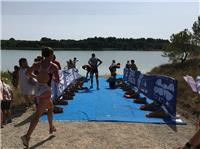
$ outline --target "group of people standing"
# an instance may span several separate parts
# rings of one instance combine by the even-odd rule
[[[135,60],[132,59],[131,62],[131,64],[129,60],[127,62],[125,67],[126,69],[130,69],[135,71],[139,70],[138,69],[135,63]]]
[[[63,68],[65,69],[69,69],[76,68],[76,64],[78,61],[76,57],[74,57],[72,61],[72,59],[69,59],[67,62],[66,60],[67,65]]]
[[[90,74],[91,84],[90,88],[93,88],[93,77],[95,73],[97,88],[98,91],[99,89],[98,72],[98,68],[102,63],[102,62],[98,57],[97,59],[94,53],[93,53],[91,58],[89,59],[88,64],[82,66],[83,69],[87,71],[86,75],[86,79],[87,79],[89,74]],[[114,61],[113,59],[112,62],[110,66],[109,67],[111,77],[115,79],[117,74],[116,72],[118,68],[119,69],[121,64],[120,63],[116,63],[115,59]],[[126,66],[125,67],[125,68],[130,69],[136,71],[139,69],[137,67],[134,60],[131,60],[131,64],[128,59]]]

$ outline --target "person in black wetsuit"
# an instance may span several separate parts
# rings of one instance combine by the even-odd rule
[[[93,53],[91,58],[89,59],[88,64],[89,64],[91,68],[90,75],[91,80],[91,84],[90,88],[93,88],[93,77],[95,73],[97,88],[97,90],[99,90],[99,86],[98,73],[98,66],[102,64],[102,61],[100,59],[96,58],[94,53]]]

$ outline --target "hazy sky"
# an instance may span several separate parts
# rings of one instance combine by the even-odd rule
[[[47,37],[55,39],[83,39],[96,36],[107,37],[111,37],[138,38],[145,37],[169,39],[171,34],[179,32],[186,28],[191,29],[193,23],[196,21],[199,14],[199,4],[198,0],[186,1],[188,0],[176,0],[176,2],[167,0],[147,0],[143,1],[135,0],[128,0],[124,1],[120,0],[101,0],[86,0],[88,1],[80,0],[69,1],[59,0],[45,0],[41,1],[37,0],[23,1],[4,1],[1,2],[2,9],[1,16],[1,39],[8,39],[12,37],[16,39],[33,40],[40,40],[41,37]]]

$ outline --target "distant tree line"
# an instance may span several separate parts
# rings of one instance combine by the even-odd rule
[[[132,38],[120,38],[110,37],[106,38],[100,37],[89,38],[82,40],[75,40],[67,39],[57,40],[45,37],[41,37],[40,41],[17,40],[13,39],[15,38],[11,38],[8,40],[1,40],[1,45],[2,49],[38,49],[44,46],[48,46],[53,48],[56,50],[60,49],[61,50],[145,50],[149,51],[154,50],[162,50],[165,45],[169,43],[169,42],[170,41],[161,39],[145,38],[134,39]]]

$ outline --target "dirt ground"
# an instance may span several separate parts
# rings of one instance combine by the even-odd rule
[[[156,149],[174,149],[184,144],[194,133],[196,129],[194,124],[186,119],[187,125],[183,125],[173,126],[162,124],[163,125],[155,124],[132,123],[112,122],[57,122],[59,121],[54,122],[57,128],[57,132],[53,135],[48,134],[48,122],[39,122],[36,128],[31,137],[30,145],[30,149],[91,149]],[[13,118],[13,122],[4,126],[1,130],[1,148],[6,149],[20,149],[24,148],[20,138],[27,131],[31,117],[34,111],[30,109],[18,117]]]

